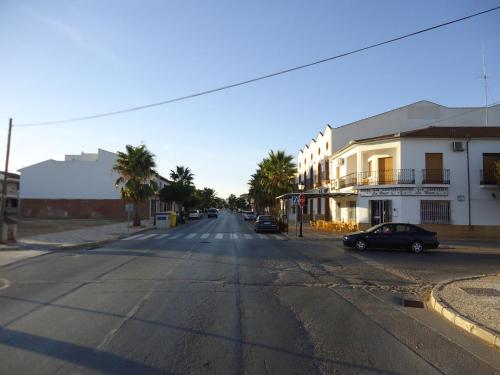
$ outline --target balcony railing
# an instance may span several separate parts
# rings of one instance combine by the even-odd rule
[[[347,187],[354,186],[357,184],[357,173],[352,173],[341,177],[338,179],[339,183],[338,182],[339,189]]]
[[[423,169],[422,172],[422,184],[450,184],[450,170],[448,169]]]
[[[392,169],[388,170],[383,170],[367,172],[362,172],[358,173],[358,178],[357,185],[373,185],[396,184],[415,184],[415,176],[414,169]]]
[[[493,169],[488,169],[484,170],[480,170],[480,185],[497,185],[497,180],[495,174],[495,170]]]

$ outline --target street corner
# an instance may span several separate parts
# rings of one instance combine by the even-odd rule
[[[452,280],[438,285],[433,289],[430,297],[429,306],[435,311],[446,319],[462,329],[472,334],[498,349],[500,346],[500,317],[498,313],[500,309],[500,274],[493,274],[470,277]]]

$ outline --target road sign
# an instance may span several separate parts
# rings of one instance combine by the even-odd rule
[[[305,197],[303,193],[301,193],[299,197],[299,202],[301,207],[304,207],[305,205]]]
[[[293,197],[292,195],[292,205],[299,205],[299,197],[298,195],[294,195]]]
[[[129,212],[129,213],[134,211],[134,205],[132,203],[129,203],[125,204],[125,211]]]

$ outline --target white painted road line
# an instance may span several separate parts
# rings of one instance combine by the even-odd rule
[[[176,239],[184,235],[184,233],[180,233],[176,234],[169,238],[172,239]]]
[[[155,234],[152,234],[146,235],[140,238],[137,239],[139,240],[144,240],[149,239],[153,237],[157,236],[156,232]]]
[[[143,236],[143,234],[136,234],[138,235],[133,235],[129,237],[124,238],[121,240],[126,241],[136,239]]]
[[[272,234],[272,237],[277,240],[284,240],[284,237],[281,236],[276,234]]]
[[[230,236],[231,239],[236,239],[237,240],[238,239],[238,235],[235,233],[231,233]]]
[[[163,234],[159,235],[156,239],[160,239],[170,236],[170,233],[166,233],[168,234]]]
[[[190,233],[192,234],[188,234],[186,237],[185,235],[185,239],[191,239],[195,237],[196,235],[197,237],[197,233]]]
[[[215,239],[222,239],[223,237],[223,233],[218,233],[215,235]]]
[[[269,239],[266,235],[262,234],[258,234],[258,236],[260,239],[267,240]]]
[[[244,234],[244,237],[247,239],[252,239],[253,238],[251,234]]]
[[[205,233],[201,235],[200,238],[203,239],[207,239],[210,235],[210,233]]]

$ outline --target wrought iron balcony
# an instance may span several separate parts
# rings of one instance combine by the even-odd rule
[[[450,184],[450,170],[448,169],[423,169],[422,172],[422,184]]]
[[[358,178],[357,185],[361,186],[370,185],[400,184],[415,184],[415,174],[414,169],[391,169],[389,170],[383,170],[367,172],[362,172],[358,173]]]

